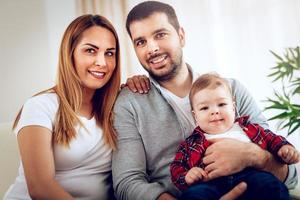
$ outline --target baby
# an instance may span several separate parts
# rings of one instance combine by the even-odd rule
[[[195,81],[190,92],[190,101],[192,109],[197,126],[192,134],[185,141],[181,143],[174,160],[171,165],[171,169],[172,181],[179,189],[184,190],[181,199],[218,199],[237,184],[243,181],[247,183],[247,191],[243,194],[241,198],[246,199],[289,199],[288,191],[284,184],[273,175],[267,172],[257,170],[253,168],[247,168],[235,174],[206,181],[207,173],[204,169],[204,165],[202,160],[206,149],[210,144],[207,139],[218,138],[232,138],[247,142],[254,142],[262,148],[267,150],[277,157],[281,161],[288,164],[299,162],[300,156],[298,152],[284,137],[276,135],[269,130],[263,128],[257,124],[253,124],[248,120],[249,116],[235,117],[235,104],[230,85],[227,80],[222,78],[216,74],[204,74]]]

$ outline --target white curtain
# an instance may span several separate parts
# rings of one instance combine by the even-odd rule
[[[287,47],[295,47],[300,45],[300,0],[191,0],[187,1],[183,0],[165,0],[161,2],[169,3],[175,8],[180,22],[186,33],[186,45],[184,49],[184,53],[186,62],[190,63],[195,70],[201,73],[212,71],[216,71],[223,76],[236,78],[245,85],[257,101],[261,109],[266,105],[261,101],[273,95],[273,90],[281,87],[272,83],[270,78],[267,78],[271,67],[275,66],[276,60],[269,50],[282,54]],[[96,11],[110,19],[116,27],[122,40],[123,56],[123,82],[128,75],[145,73],[136,58],[129,38],[124,27],[127,14],[132,7],[142,0],[101,0],[87,1],[85,3],[90,2],[90,5],[98,6]],[[264,113],[268,118],[275,113]],[[275,127],[275,123],[271,123],[271,127]]]

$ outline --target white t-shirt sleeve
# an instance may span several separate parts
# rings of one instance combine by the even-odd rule
[[[35,96],[27,100],[26,102],[23,106],[22,112],[18,123],[15,129],[14,130],[15,134],[19,134],[18,133],[22,128],[27,126],[34,125],[41,126],[47,128],[52,132],[53,128],[53,125],[55,117],[58,107],[58,103],[56,94],[52,93],[47,93],[41,95]]]

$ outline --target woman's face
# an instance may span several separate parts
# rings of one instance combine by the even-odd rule
[[[74,62],[77,73],[85,90],[89,90],[93,92],[98,89],[104,86],[109,80],[115,68],[116,64],[116,40],[114,36],[108,29],[98,26],[93,26],[83,32],[80,40],[78,44],[75,48],[73,56],[74,56]]]

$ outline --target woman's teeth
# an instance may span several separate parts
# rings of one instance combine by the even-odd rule
[[[106,73],[94,71],[90,71],[90,72],[94,77],[99,78],[103,78],[105,74]]]

